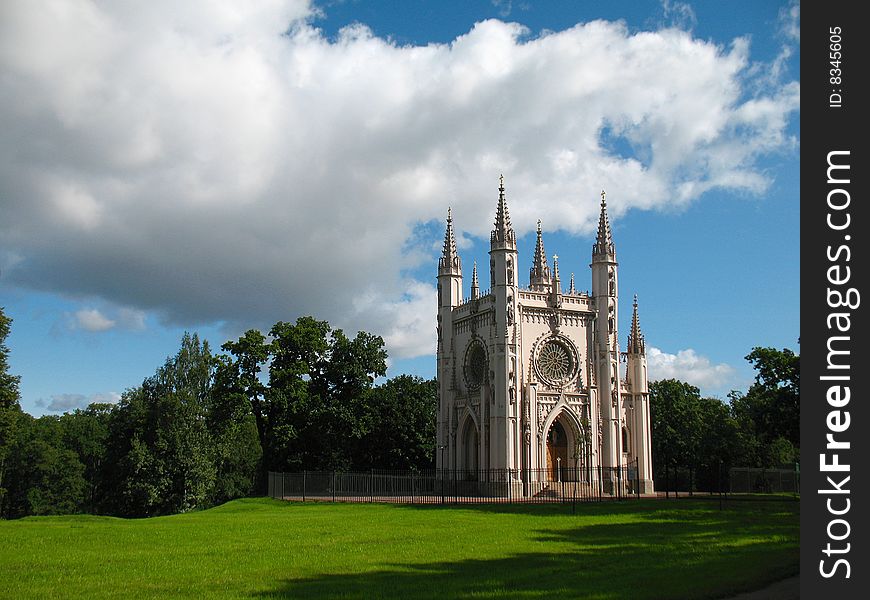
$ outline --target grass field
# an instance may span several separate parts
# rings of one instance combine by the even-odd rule
[[[243,499],[203,512],[140,520],[88,516],[36,517],[0,523],[0,596],[12,598],[85,598],[118,597],[143,598],[332,598],[545,598],[716,598],[753,588],[798,573],[798,503],[794,501],[731,501],[720,512],[718,502],[699,500],[652,500],[578,505],[574,516],[569,505],[495,506],[409,506],[405,505],[290,503],[267,499]]]

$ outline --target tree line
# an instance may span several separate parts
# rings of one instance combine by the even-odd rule
[[[425,469],[434,466],[437,382],[401,374],[375,386],[376,379],[385,377],[387,356],[382,338],[361,331],[353,338],[312,317],[300,317],[295,323],[277,322],[266,335],[254,329],[222,346],[223,354],[212,354],[207,342],[185,333],[179,350],[137,387],[126,390],[117,404],[96,404],[61,415],[35,418],[19,408],[18,377],[9,374],[5,341],[12,321],[0,310],[0,517],[85,512],[125,516],[148,516],[190,511],[238,497],[265,492],[267,471],[402,469]],[[799,356],[787,349],[756,348],[746,357],[756,369],[756,380],[746,393],[732,392],[727,401],[701,397],[698,387],[671,378],[650,384],[653,467],[657,489],[721,489],[732,466],[774,467],[792,463],[799,457]]]
[[[222,346],[223,354],[212,354],[207,342],[185,333],[180,349],[139,386],[125,391],[117,404],[95,404],[59,416],[49,415],[36,418],[22,411],[18,402],[18,377],[8,374],[6,338],[11,321],[0,309],[0,516],[8,518],[29,515],[85,512],[136,517],[177,513],[213,505],[236,497],[264,493],[267,471],[402,469],[433,467],[437,389],[433,381],[401,374],[377,386],[374,381],[385,376],[387,356],[382,338],[361,331],[353,338],[312,317],[301,317],[294,323],[276,322],[267,336],[255,329]]]
[[[756,370],[755,381],[746,393],[731,391],[728,403],[716,398],[702,398],[697,387],[674,379],[656,381],[650,384],[653,470],[657,489],[727,490],[728,473],[732,467],[794,467],[799,458],[800,442],[800,357],[791,350],[756,346],[746,358]]]

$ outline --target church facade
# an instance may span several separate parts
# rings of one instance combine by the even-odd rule
[[[452,215],[449,209],[445,237],[438,269],[437,372],[439,391],[436,468],[489,477],[495,470],[523,483],[528,493],[534,493],[536,483],[547,481],[583,481],[609,492],[623,491],[653,493],[647,363],[635,296],[631,327],[624,353],[620,351],[617,328],[619,303],[618,265],[603,191],[598,230],[591,258],[591,293],[576,291],[572,274],[567,292],[563,289],[556,255],[551,265],[544,249],[540,220],[528,288],[519,287],[519,256],[501,178],[490,252],[490,290],[481,293],[476,263],[473,267],[470,298],[463,298],[462,262],[457,252]]]

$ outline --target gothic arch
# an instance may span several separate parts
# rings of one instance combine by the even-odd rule
[[[588,461],[592,458],[585,455],[583,441],[586,437],[588,427],[583,424],[576,413],[562,398],[545,418],[539,439],[539,445],[538,449],[541,467],[550,470],[550,466],[547,461],[548,453],[547,443],[548,437],[555,423],[559,421],[567,437],[567,465],[562,465],[563,471],[570,470],[572,479],[584,477]]]
[[[460,470],[468,472],[468,474],[475,473],[479,470],[480,456],[480,425],[476,415],[473,411],[466,407],[464,415],[460,421],[457,454],[459,461],[456,467]]]

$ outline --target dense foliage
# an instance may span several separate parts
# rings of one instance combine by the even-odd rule
[[[130,516],[145,516],[185,512],[264,491],[267,471],[316,470],[421,469],[434,466],[437,390],[436,381],[401,375],[375,386],[376,380],[385,376],[387,355],[381,338],[361,331],[353,338],[309,316],[273,325],[268,336],[254,329],[221,347],[227,354],[213,355],[207,343],[185,333],[180,349],[139,386],[125,391],[119,404],[96,404],[61,415],[35,418],[19,408],[18,377],[9,373],[6,341],[12,321],[0,310],[0,517],[86,512]],[[732,465],[769,467],[792,463],[799,456],[799,357],[789,349],[755,348],[747,357],[757,372],[756,380],[746,393],[731,392],[729,402],[701,397],[698,387],[676,380],[656,381],[650,387],[653,466],[657,489],[672,487],[718,490]]]
[[[325,469],[424,468],[433,467],[436,401],[435,382],[402,375],[375,386],[376,379],[385,376],[387,358],[382,338],[361,332],[352,338],[311,317],[301,317],[295,324],[278,322],[266,336],[254,329],[222,347],[229,354],[214,356],[207,343],[185,333],[179,350],[139,386],[126,391],[117,405],[97,404],[59,416],[33,417],[21,411],[18,401],[18,379],[7,374],[7,349],[3,344],[11,322],[0,310],[0,517],[85,512],[131,516],[146,516],[184,512],[263,491],[267,470]]]
[[[702,398],[698,388],[687,383],[671,379],[653,382],[650,386],[651,419],[653,450],[653,469],[658,489],[671,488],[716,490],[724,487],[731,467],[792,467],[799,458],[799,395],[800,357],[788,349],[757,348],[745,357],[756,370],[756,380],[747,393],[731,392],[728,404],[716,398]]]

